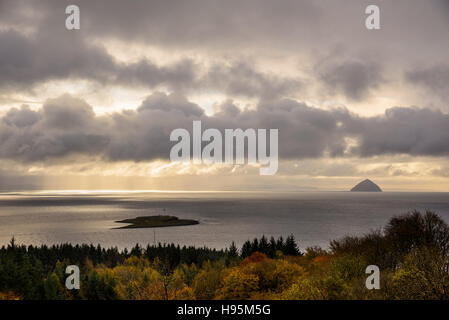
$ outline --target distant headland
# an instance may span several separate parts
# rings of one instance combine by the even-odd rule
[[[382,192],[381,188],[376,184],[375,183],[368,179],[366,179],[359,183],[350,190],[352,192]]]
[[[197,220],[185,219],[180,219],[174,216],[167,216],[159,215],[157,216],[146,216],[138,217],[131,219],[120,220],[114,222],[121,223],[125,223],[130,224],[125,226],[114,228],[115,229],[119,229],[142,228],[152,228],[165,227],[180,226],[200,224]]]

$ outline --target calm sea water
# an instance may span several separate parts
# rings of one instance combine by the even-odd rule
[[[143,193],[90,193],[86,194],[68,193],[38,193],[0,194],[0,245],[7,244],[14,235],[17,242],[27,244],[90,243],[129,249],[137,243],[144,245],[156,242],[224,248],[234,241],[240,246],[245,240],[264,235],[278,237],[293,234],[299,242],[301,248],[313,245],[327,247],[330,240],[339,238],[346,235],[360,235],[383,226],[392,216],[402,214],[414,209],[435,211],[449,223],[449,193],[360,193],[338,192],[260,193]],[[113,227],[122,226],[113,221],[140,216],[157,214],[172,215],[200,220],[200,225],[147,229],[132,229],[114,230]]]

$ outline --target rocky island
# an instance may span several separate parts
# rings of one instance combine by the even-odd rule
[[[381,188],[376,184],[370,180],[368,179],[365,180],[359,183],[350,190],[352,192],[382,192]]]
[[[163,227],[180,226],[200,224],[197,220],[185,219],[180,219],[174,216],[167,216],[159,215],[157,216],[145,216],[128,219],[117,221],[114,222],[119,223],[125,223],[130,224],[125,226],[114,228],[115,229],[120,229],[141,228],[154,228]]]

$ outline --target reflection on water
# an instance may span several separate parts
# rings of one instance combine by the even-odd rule
[[[415,209],[435,211],[449,222],[449,193],[386,193],[312,192],[286,193],[240,193],[235,192],[217,193],[193,192],[189,193],[137,192],[97,192],[93,193],[65,192],[40,192],[32,193],[0,194],[0,245],[7,244],[14,235],[17,242],[26,244],[81,243],[100,244],[104,246],[131,247],[137,243],[144,245],[153,243],[155,234],[157,242],[171,242],[180,244],[224,248],[234,241],[239,245],[249,238],[259,237],[264,234],[268,236],[287,236],[292,233],[299,242],[301,248],[313,245],[327,246],[330,240],[344,236],[360,234],[382,227],[390,217]],[[164,214],[199,220],[200,225],[149,229],[130,229],[112,230],[116,225],[114,221],[138,216]]]

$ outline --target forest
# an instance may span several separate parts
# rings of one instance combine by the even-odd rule
[[[384,227],[361,236],[349,236],[331,241],[328,248],[310,247],[300,251],[296,239],[291,235],[285,238],[263,237],[246,241],[240,249],[233,243],[224,250],[191,247],[168,244],[149,245],[145,247],[137,245],[130,250],[88,245],[63,244],[50,246],[28,246],[16,244],[14,239],[0,250],[0,300],[20,299],[71,300],[101,300],[118,299],[147,300],[238,299],[320,300],[325,299],[341,300],[354,299],[449,299],[449,226],[434,212],[421,213],[416,211],[391,218]],[[80,290],[68,290],[64,284],[67,276],[65,272],[67,265],[77,265],[80,269]],[[380,270],[380,290],[368,290],[365,285],[366,276],[365,270],[368,265],[377,265]]]

